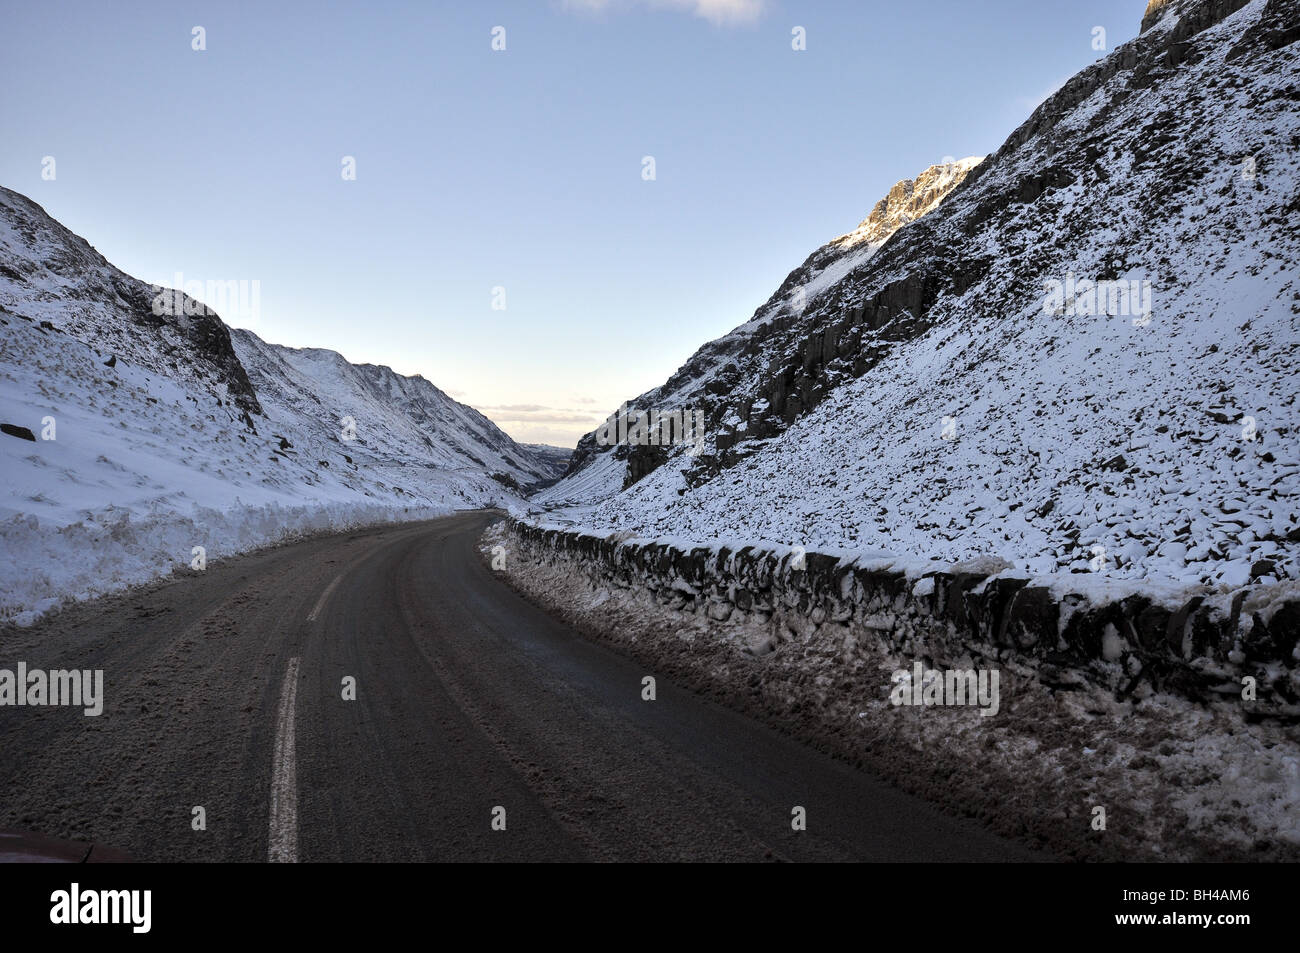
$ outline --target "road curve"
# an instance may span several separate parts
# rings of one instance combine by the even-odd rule
[[[466,513],[438,520],[319,538],[230,560],[148,589],[77,605],[29,629],[0,631],[0,667],[104,669],[106,701],[99,718],[66,708],[0,708],[0,827],[112,845],[143,861],[776,860],[960,861],[1042,858],[659,677],[654,702],[640,697],[645,667],[583,637],[515,594],[479,559],[475,543],[492,514]],[[792,830],[792,809],[806,810],[807,831]]]

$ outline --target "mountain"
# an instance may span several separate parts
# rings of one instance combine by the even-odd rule
[[[722,405],[716,398],[731,392],[746,371],[757,368],[800,335],[804,314],[816,309],[818,298],[864,265],[897,232],[932,210],[979,165],[980,158],[974,157],[929,167],[915,179],[904,179],[895,184],[856,228],[818,248],[795,270],[745,324],[700,348],[665,384],[630,401],[631,407],[673,409],[702,403],[717,411]],[[612,494],[641,478],[665,460],[668,455],[658,448],[623,445],[607,447],[597,444],[594,431],[580,440],[564,479],[553,489],[537,497],[538,503],[585,502]]]
[[[545,461],[547,469],[553,474],[544,482],[548,485],[554,484],[567,470],[574,451],[573,449],[544,444],[522,444],[522,446],[534,454],[534,459]]]
[[[173,295],[121,272],[28,198],[0,187],[0,423],[0,471],[5,479],[0,505],[0,618],[26,622],[68,597],[88,597],[191,565],[197,546],[211,559],[315,530],[437,515],[457,508],[521,504],[520,488],[555,479],[568,461],[551,450],[518,445],[476,410],[456,402],[423,378],[398,375],[386,367],[351,364],[333,351],[272,346],[246,330],[230,331],[215,312],[184,294]]]
[[[84,240],[50,217],[37,203],[16,192],[0,187],[0,314],[37,325],[42,331],[75,339],[138,366],[159,366],[177,381],[217,396],[224,405],[244,414],[260,414],[260,405],[231,345],[229,331],[215,314],[199,306],[177,316],[155,314],[156,287],[121,272]]]
[[[1150,5],[1140,34],[1070,79],[924,215],[897,228],[861,261],[834,243],[814,253],[747,324],[705,346],[663,385],[630,403],[635,408],[697,407],[706,419],[704,447],[600,446],[585,436],[565,478],[534,501],[578,506],[572,517],[607,531],[881,550],[950,562],[993,556],[1035,574],[1104,572],[1146,586],[1265,584],[1296,580],[1300,525],[1300,416],[1294,383],[1300,370],[1300,295],[1294,263],[1300,259],[1300,57],[1298,0],[1170,0]]]
[[[531,446],[517,444],[481,413],[454,400],[421,376],[402,376],[383,366],[350,363],[335,351],[314,348],[296,349],[266,343],[249,330],[236,329],[231,332],[233,347],[262,405],[264,414],[278,431],[292,433],[297,441],[311,440],[321,448],[340,446],[340,421],[347,416],[355,422],[356,435],[347,448],[349,455],[378,467],[414,467],[445,470],[480,471],[501,474],[518,488],[556,478],[568,460]]]

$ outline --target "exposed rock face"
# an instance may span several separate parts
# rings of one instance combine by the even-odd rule
[[[1141,22],[1141,32],[1145,33],[1168,16],[1176,22],[1175,30],[1179,32],[1174,41],[1179,41],[1221,21],[1232,13],[1248,4],[1251,0],[1150,0]]]
[[[879,248],[895,232],[931,211],[979,164],[980,159],[972,157],[958,161],[931,166],[914,179],[904,179],[895,184],[887,195],[879,201],[854,231],[831,242],[831,246],[852,247],[867,242]]]
[[[1163,16],[1166,10],[1170,5],[1173,0],[1149,0],[1141,22],[1140,32],[1144,33],[1158,22]]]

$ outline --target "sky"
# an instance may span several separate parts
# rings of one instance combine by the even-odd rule
[[[948,157],[989,154],[1062,82],[1107,51],[1136,35],[1146,0],[931,0],[923,5],[872,0],[530,0],[526,2],[80,2],[0,0],[0,183],[30,197],[128,273],[155,283],[256,281],[257,303],[221,315],[276,344],[332,348],[349,359],[422,375],[457,399],[480,409],[518,440],[571,446],[618,405],[661,383],[701,345],[743,323],[817,246],[853,229],[894,183]],[[792,49],[799,26],[807,48]]]

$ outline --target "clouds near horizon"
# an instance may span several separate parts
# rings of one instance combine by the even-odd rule
[[[596,13],[617,12],[640,6],[655,9],[686,11],[717,26],[727,26],[753,24],[762,16],[766,8],[766,0],[563,0],[563,9],[585,13]]]

